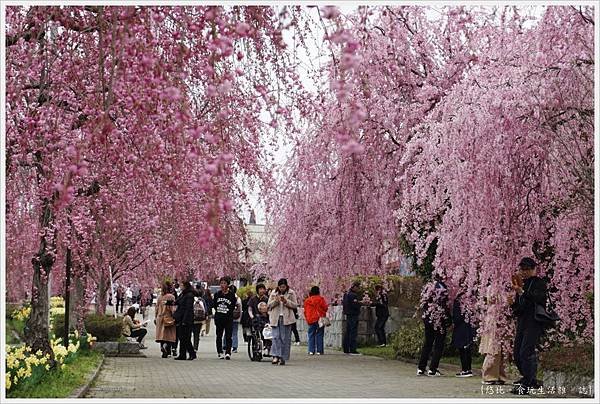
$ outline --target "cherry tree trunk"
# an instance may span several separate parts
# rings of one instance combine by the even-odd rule
[[[106,310],[106,302],[108,283],[104,272],[100,277],[97,294],[96,295],[96,314],[105,314]]]
[[[72,286],[70,292],[69,322],[71,327],[75,327],[80,333],[83,329],[83,318],[87,309],[85,299],[85,289],[83,281],[80,277],[74,277]]]
[[[33,269],[32,295],[31,302],[31,313],[25,328],[25,339],[27,344],[31,347],[33,352],[40,350],[45,353],[50,354],[52,367],[54,363],[53,354],[49,340],[49,325],[48,321],[49,311],[49,300],[48,285],[49,275],[55,260],[54,256],[50,252],[47,237],[44,232],[40,239],[40,244],[38,252],[32,259]],[[46,199],[44,199],[42,213],[40,217],[41,228],[46,229],[52,220],[51,203]]]

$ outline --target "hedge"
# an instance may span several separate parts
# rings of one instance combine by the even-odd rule
[[[88,333],[97,338],[97,341],[101,342],[106,341],[117,341],[120,337],[122,333],[122,317],[113,318],[115,317],[108,315],[89,314],[85,317],[84,322],[85,328]],[[64,314],[55,314],[52,318],[52,331],[55,336],[64,338]],[[70,327],[74,330],[74,325]]]
[[[423,322],[419,319],[410,319],[396,332],[390,336],[390,343],[396,353],[396,357],[411,359],[417,359],[419,358],[424,339],[424,327]],[[445,340],[443,356],[459,356],[458,349],[451,344],[452,336],[452,330],[449,330]],[[474,358],[480,356],[478,351],[479,347],[479,340],[477,340],[472,347],[472,353]]]

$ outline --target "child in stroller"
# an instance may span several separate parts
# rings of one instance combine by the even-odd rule
[[[255,361],[260,361],[263,356],[270,356],[271,343],[270,332],[269,334],[270,328],[267,304],[261,301],[258,305],[258,314],[252,321],[253,328],[252,339],[248,344],[253,346],[249,351],[251,359]],[[268,336],[265,338],[265,333]],[[263,330],[268,329],[266,332]]]

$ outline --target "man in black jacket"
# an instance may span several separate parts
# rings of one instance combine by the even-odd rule
[[[360,290],[360,282],[354,282],[348,292],[345,293],[343,299],[343,312],[346,316],[346,329],[343,338],[343,347],[344,353],[352,355],[361,355],[357,351],[358,324],[361,304],[358,300],[358,294]]]
[[[547,288],[546,282],[536,275],[536,263],[532,258],[526,257],[520,261],[518,274],[512,277],[512,288],[517,292],[512,306],[513,312],[517,320],[517,326],[514,344],[513,358],[522,378],[514,383],[516,387],[512,390],[512,394],[527,394],[530,388],[539,388],[540,384],[535,378],[537,371],[538,361],[536,347],[544,331],[544,325],[535,320],[535,308],[537,304],[542,305],[545,309]]]
[[[179,331],[180,347],[179,355],[174,359],[179,360],[186,360],[186,353],[189,353],[189,361],[197,358],[191,340],[192,329],[194,321],[194,316],[193,307],[195,294],[191,284],[188,280],[182,283],[184,288],[176,301],[177,308],[173,316],[176,322]]]
[[[222,277],[220,280],[220,289],[213,297],[213,309],[215,313],[214,318],[216,329],[216,347],[219,359],[223,359],[230,360],[231,356],[232,344],[233,312],[237,302],[237,298],[235,294],[230,288],[230,277]],[[222,347],[223,334],[225,334],[225,356],[223,356],[223,345]]]

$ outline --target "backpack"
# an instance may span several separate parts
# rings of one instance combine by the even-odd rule
[[[236,305],[233,311],[233,319],[236,320],[240,319],[241,315],[241,308],[236,304]]]
[[[196,298],[194,302],[193,309],[194,317],[194,321],[204,321],[206,318],[206,311],[203,302],[201,298]]]

